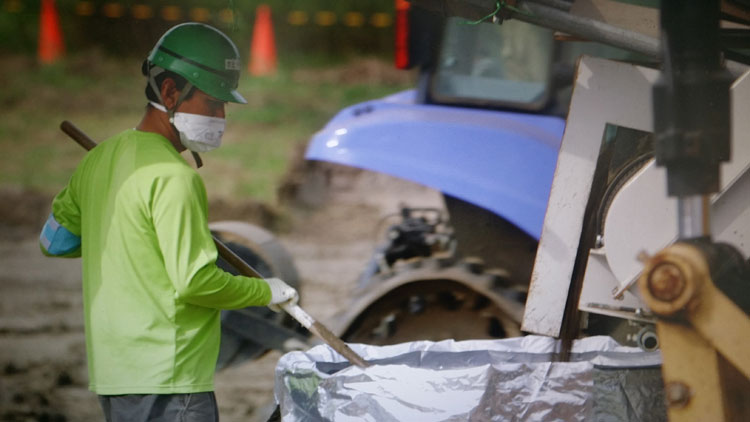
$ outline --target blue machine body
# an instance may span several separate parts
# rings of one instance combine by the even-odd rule
[[[540,237],[565,122],[560,117],[513,112],[416,103],[416,90],[408,90],[380,99],[362,103],[343,109],[320,131],[313,136],[306,152],[306,159],[331,162],[383,173],[421,184],[487,209],[511,222],[536,239]]]

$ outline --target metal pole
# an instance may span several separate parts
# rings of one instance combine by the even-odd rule
[[[693,196],[677,197],[678,211],[678,230],[680,239],[700,238],[710,236],[710,225],[709,204],[708,197],[704,195],[691,195]]]
[[[438,13],[442,16],[457,16],[473,20],[487,18],[487,14],[497,10],[497,21],[501,23],[503,19],[515,19],[547,28],[564,32],[570,35],[591,41],[599,42],[635,52],[655,61],[660,61],[661,53],[659,40],[640,33],[611,25],[603,22],[568,14],[570,3],[559,0],[518,0],[514,6],[506,5],[498,10],[498,3],[496,0],[408,0],[413,4]]]
[[[660,44],[659,40],[640,33],[628,30],[594,20],[573,15],[559,9],[540,4],[533,1],[526,0],[517,2],[518,12],[511,12],[511,18],[559,31],[589,40],[603,43],[641,54],[651,59],[661,60]]]
[[[720,7],[719,0],[696,0],[689,2],[681,0],[662,0],[660,14],[664,60],[662,72],[653,89],[654,135],[656,164],[667,169],[667,194],[678,199],[678,230],[680,239],[710,237],[708,195],[720,190],[720,164],[730,159],[730,87],[734,77],[726,69],[722,60],[719,35]]]
[[[571,9],[573,3],[563,0],[526,0],[533,2],[541,4],[545,6],[551,7],[562,11],[567,12]]]

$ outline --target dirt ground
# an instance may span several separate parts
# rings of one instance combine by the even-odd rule
[[[47,259],[38,251],[38,231],[49,209],[49,197],[29,192],[5,189],[0,191],[0,346],[0,421],[102,421],[97,399],[87,388],[87,379],[80,282],[80,260]],[[430,189],[381,175],[319,164],[306,164],[291,175],[281,191],[282,197],[283,231],[276,233],[292,255],[302,280],[302,305],[309,313],[325,324],[346,306],[350,291],[377,241],[377,226],[382,217],[397,210],[400,203],[416,206],[442,206],[440,195]],[[246,362],[219,372],[216,377],[216,390],[222,421],[264,421],[273,404],[274,366],[282,354],[270,351],[259,360]],[[210,214],[237,218],[247,214],[249,220],[265,224],[273,221],[262,208],[215,201]]]

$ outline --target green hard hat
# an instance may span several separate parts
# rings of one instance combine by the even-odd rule
[[[209,95],[223,101],[246,104],[247,102],[237,91],[240,72],[240,62],[238,49],[228,37],[216,28],[200,23],[185,23],[176,26],[167,31],[156,44],[146,60],[153,65],[171,71],[183,77],[190,83]]]

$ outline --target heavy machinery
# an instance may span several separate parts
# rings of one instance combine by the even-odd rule
[[[519,335],[523,304],[564,125],[565,86],[570,84],[572,65],[552,61],[560,52],[549,30],[516,21],[502,27],[487,24],[469,25],[461,18],[444,19],[421,9],[412,11],[400,27],[421,38],[401,54],[420,70],[420,87],[379,100],[369,101],[343,110],[309,142],[307,159],[327,161],[390,174],[436,188],[445,194],[445,209],[406,208],[398,212],[403,219],[389,228],[386,242],[379,247],[360,279],[354,302],[330,327],[347,341],[380,344],[424,338],[499,338]],[[224,313],[220,366],[262,353],[269,348],[284,348],[285,338],[305,339],[285,320],[264,310],[247,309]],[[262,273],[266,270],[294,283],[298,274],[280,274],[292,266],[291,260],[268,233],[246,224],[231,222],[212,226],[218,236]],[[275,251],[269,255],[263,250],[272,244]],[[256,339],[272,338],[269,343],[258,344]]]
[[[492,1],[412,1],[450,17],[444,20],[397,1],[397,16],[408,21],[399,23],[413,38],[398,37],[397,63],[421,66],[417,89],[344,109],[312,139],[306,157],[381,172],[433,187],[443,193],[447,212],[403,208],[401,222],[390,227],[360,280],[360,291],[341,317],[339,328],[345,339],[377,345],[414,339],[503,337],[520,334],[519,319],[530,282],[540,279],[562,281],[531,292],[549,300],[525,313],[523,331],[559,336],[565,305],[582,312],[585,334],[609,334],[622,343],[653,349],[659,346],[652,322],[638,298],[628,290],[640,272],[638,250],[663,247],[677,235],[667,230],[673,204],[663,204],[654,177],[654,144],[649,91],[661,65],[658,37],[658,10],[599,0],[591,2],[520,1],[504,10]],[[733,242],[747,235],[747,205],[736,180],[743,180],[749,158],[742,148],[736,148],[735,161],[726,168],[717,206],[739,211],[725,211],[721,228]],[[585,98],[568,113],[574,65],[582,54],[628,62],[630,66],[599,65],[595,73],[606,86],[582,86],[573,94]],[[747,62],[740,29],[725,30],[714,47],[727,57]],[[614,7],[624,22],[639,21],[635,32],[592,19],[592,10],[576,6],[580,3],[593,3],[602,16]],[[548,235],[541,255],[536,255],[545,213],[558,232],[564,231],[567,237]],[[571,165],[570,173],[557,176],[557,203],[548,202],[554,173]],[[746,68],[731,62],[733,73],[722,76],[726,86]],[[646,125],[625,119],[638,112],[650,119]],[[641,65],[631,80],[621,77],[634,64]],[[571,276],[590,281],[569,290]],[[479,24],[473,19],[503,21],[500,25]],[[563,130],[571,140],[560,153]],[[536,326],[535,319],[556,328],[549,331]],[[741,22],[743,15],[721,15]],[[639,87],[649,94],[634,98]],[[582,38],[608,43],[577,42]],[[606,95],[612,107],[603,110]]]
[[[750,73],[747,68],[726,59],[749,60],[732,48],[750,48],[748,5],[725,1],[687,2],[663,0],[659,9],[663,63],[659,71],[589,59],[580,62],[566,133],[561,150],[525,315],[524,327],[530,331],[560,337],[564,344],[580,331],[582,317],[591,313],[611,313],[627,319],[647,319],[656,323],[656,331],[649,334],[649,342],[660,345],[665,396],[669,421],[736,421],[750,419],[750,345],[747,334],[750,330],[750,244],[750,141],[746,117],[750,103]],[[604,176],[619,142],[606,134],[624,128],[626,145],[646,136],[653,138],[654,157],[630,169],[619,187],[606,186]],[[603,197],[608,205],[601,213],[592,214],[590,205]],[[559,306],[560,291],[568,291],[566,305]],[[579,195],[579,201],[570,201],[570,195]]]
[[[397,38],[401,45],[418,48],[396,57],[400,63],[416,60],[421,69],[418,88],[344,109],[310,141],[307,158],[385,173],[429,186],[443,193],[446,209],[403,208],[360,278],[358,291],[339,319],[337,330],[345,340],[379,345],[419,339],[499,338],[527,332],[561,338],[559,359],[567,360],[566,343],[581,335],[606,334],[622,343],[663,350],[663,375],[669,420],[747,420],[750,365],[748,351],[750,267],[750,129],[747,118],[750,101],[748,10],[746,1],[661,1],[659,9],[640,10],[653,24],[638,32],[608,24],[606,11],[623,5],[610,0],[567,1],[413,0],[440,14],[454,16],[441,21],[398,7],[399,14],[415,20],[401,25],[422,39]],[[603,6],[592,14],[574,10],[578,2]],[[596,40],[609,45],[572,41],[581,39]],[[488,20],[502,25],[473,24]]]
[[[310,142],[305,158],[385,173],[431,187],[443,193],[445,209],[420,208],[416,203],[399,210],[400,220],[389,227],[360,278],[357,291],[332,328],[347,341],[380,345],[418,339],[503,338],[530,332],[571,338],[583,334],[608,334],[622,343],[653,350],[659,345],[655,322],[632,287],[642,268],[636,257],[641,249],[653,254],[677,235],[666,230],[674,208],[662,202],[655,173],[651,89],[661,65],[657,9],[639,8],[636,13],[641,27],[636,32],[593,19],[578,3],[616,3],[605,0],[575,2],[546,0],[518,1],[512,6],[490,1],[397,1],[397,64],[420,67],[417,88],[349,107],[337,114]],[[718,213],[731,243],[746,235],[749,206],[743,202],[748,159],[744,148],[736,149],[735,159],[714,200],[728,212]],[[723,35],[721,50],[727,58],[747,62],[740,32]],[[741,76],[744,67],[732,62],[732,79]],[[583,54],[609,60],[586,58],[577,62]],[[415,8],[418,3],[433,12]],[[628,217],[640,211],[635,222]]]
[[[597,43],[557,40],[552,30],[512,19],[499,26],[458,17],[446,17],[397,1],[397,64],[420,68],[417,88],[352,106],[339,112],[310,142],[305,158],[360,168],[402,178],[441,191],[445,209],[422,209],[415,203],[400,210],[401,220],[390,226],[359,281],[358,289],[334,326],[345,340],[370,344],[389,344],[412,340],[499,338],[521,335],[523,311],[563,133],[576,60],[583,53],[649,64],[656,62],[647,55]],[[619,341],[635,344],[635,334],[644,327],[640,322],[621,334]],[[631,157],[625,156],[620,164],[625,166]]]

